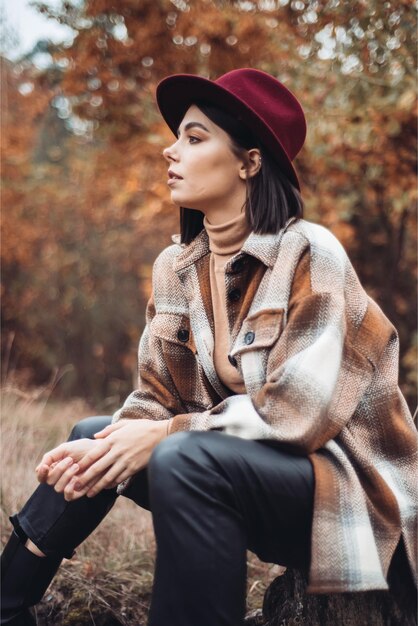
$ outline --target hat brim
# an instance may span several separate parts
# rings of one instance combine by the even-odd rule
[[[224,88],[212,81],[195,75],[183,74],[177,74],[163,79],[157,87],[156,94],[157,103],[162,116],[176,137],[178,129],[187,110],[194,103],[200,101],[217,106],[229,113],[248,127],[253,134],[268,151],[294,185],[300,190],[298,178],[291,161],[278,138],[268,124],[261,119],[254,110],[238,97],[234,95]]]

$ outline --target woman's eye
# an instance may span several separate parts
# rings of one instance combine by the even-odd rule
[[[201,140],[197,137],[191,136],[189,136],[189,142],[190,144],[199,143],[200,141]]]

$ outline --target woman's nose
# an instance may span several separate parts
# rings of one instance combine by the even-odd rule
[[[171,161],[176,160],[175,152],[173,149],[173,148],[175,144],[172,144],[172,145],[168,147],[163,150],[163,156],[166,160],[170,162]]]

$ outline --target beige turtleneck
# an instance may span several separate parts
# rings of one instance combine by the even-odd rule
[[[204,217],[204,226],[208,234],[211,253],[210,264],[210,282],[214,320],[215,337],[214,346],[214,365],[219,378],[225,386],[235,393],[246,393],[244,382],[237,369],[230,364],[228,357],[230,347],[230,337],[226,306],[225,271],[225,266],[229,259],[240,250],[251,231],[246,219],[245,212],[225,223],[218,225],[213,225]]]

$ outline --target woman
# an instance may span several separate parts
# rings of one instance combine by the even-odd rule
[[[302,107],[286,87],[270,75],[250,68],[230,72],[215,81],[182,74],[164,79],[156,91],[160,111],[177,138],[165,151],[172,202],[181,207],[181,239],[161,253],[154,264],[153,293],[147,308],[147,324],[139,346],[139,387],[112,418],[88,418],[74,428],[70,440],[45,455],[36,471],[41,484],[20,512],[11,518],[15,529],[4,554],[2,623],[17,624],[28,618],[27,608],[40,599],[63,557],[70,558],[77,545],[94,530],[121,492],[152,512],[157,545],[156,569],[149,621],[150,626],[240,626],[245,612],[246,548],[253,550],[262,560],[309,569],[310,592],[337,592],[387,588],[386,576],[393,554],[401,540],[414,571],[416,435],[410,415],[397,386],[397,336],[394,327],[364,291],[342,247],[326,229],[303,220],[298,178],[291,162],[304,144],[306,129]]]

